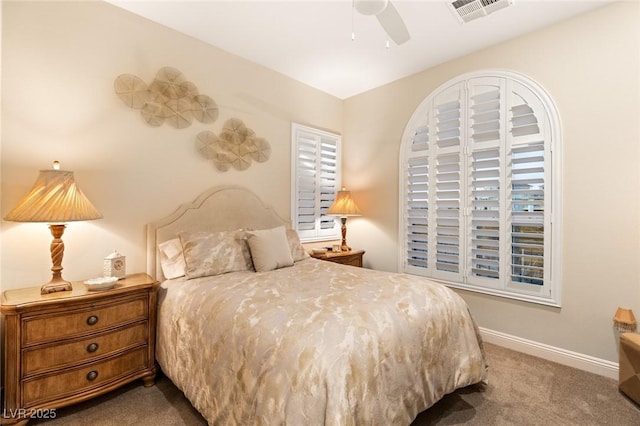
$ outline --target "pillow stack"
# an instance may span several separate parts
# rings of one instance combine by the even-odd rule
[[[160,259],[161,265],[165,278],[172,279],[184,276],[188,279],[239,271],[252,270],[259,272],[265,272],[293,265],[296,262],[309,257],[302,245],[296,231],[282,226],[265,230],[243,230],[225,231],[180,233],[179,237],[164,242],[159,245]]]

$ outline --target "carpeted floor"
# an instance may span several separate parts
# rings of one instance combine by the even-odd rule
[[[586,426],[597,425],[634,426],[640,425],[640,407],[618,391],[617,381],[500,347],[495,345],[485,344],[489,367],[489,384],[484,390],[474,386],[459,390],[446,396],[433,406],[418,416],[412,426],[469,424],[498,426],[507,425]]]
[[[575,426],[600,425],[631,426],[640,425],[640,407],[618,392],[616,381],[506,349],[486,343],[486,352],[490,367],[489,382],[487,386],[473,386],[459,390],[445,397],[435,405],[418,416],[411,426],[442,425],[516,425]],[[155,426],[206,425],[205,421],[180,392],[166,377],[160,377],[154,387],[144,388],[138,381],[118,390],[85,403],[57,410],[57,418],[53,420],[33,420],[29,425],[64,426],[98,426],[151,425]]]

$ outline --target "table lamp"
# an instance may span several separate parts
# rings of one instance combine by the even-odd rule
[[[351,249],[346,242],[346,235],[347,231],[346,222],[348,216],[359,216],[362,214],[351,197],[351,192],[347,190],[343,187],[337,194],[334,202],[327,212],[326,214],[332,216],[340,216],[342,225],[341,231],[342,231],[341,251],[350,251]]]
[[[631,309],[629,309],[618,307],[615,314],[613,318],[614,326],[618,331],[622,333],[627,332],[632,332],[636,330],[637,324],[635,317]]]
[[[68,291],[72,289],[72,284],[62,278],[62,261],[64,250],[64,244],[61,238],[67,222],[100,219],[102,216],[76,185],[73,172],[60,170],[59,162],[55,161],[51,170],[41,170],[35,183],[31,189],[20,201],[17,206],[6,215],[4,219],[8,221],[21,222],[41,222],[48,223],[53,239],[50,246],[52,263],[52,280],[41,287],[41,293],[46,294],[61,291]]]

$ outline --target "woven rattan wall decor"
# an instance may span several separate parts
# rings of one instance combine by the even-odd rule
[[[209,96],[199,93],[197,86],[193,83],[187,80],[182,72],[172,67],[163,67],[157,73],[155,79],[149,84],[145,83],[140,77],[130,74],[123,74],[117,77],[114,83],[115,92],[124,103],[131,108],[140,110],[141,116],[150,125],[156,127],[166,123],[178,129],[189,127],[194,119],[203,123],[213,123],[218,119],[219,111],[216,102]]]
[[[270,158],[271,152],[270,145],[266,139],[256,136],[255,132],[246,126],[240,119],[233,118],[226,121],[222,130],[219,135],[209,131],[205,131],[198,133],[195,143],[197,151],[205,158],[212,161],[216,169],[220,171],[227,171],[231,167],[237,170],[245,170],[251,166],[252,161],[261,162],[265,162]]]
[[[194,120],[207,124],[215,122],[219,115],[219,109],[215,101],[208,95],[200,94],[196,85],[186,79],[182,72],[172,67],[163,67],[157,73],[153,81],[149,85],[137,76],[130,74],[122,74],[115,79],[114,86],[115,92],[126,105],[133,109],[139,110],[144,121],[155,128],[166,123],[178,129],[188,128]],[[201,131],[196,137],[195,145],[198,153],[207,160],[211,160],[216,169],[223,172],[233,168],[237,170],[245,170],[250,167],[253,161],[264,162],[268,160],[271,154],[271,147],[266,139],[259,137],[238,118],[232,118],[226,121],[221,132],[217,135],[211,131]]]

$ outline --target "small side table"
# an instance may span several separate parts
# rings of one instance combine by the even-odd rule
[[[30,417],[55,418],[55,409],[80,402],[108,392],[134,380],[142,379],[145,386],[153,386],[157,368],[155,361],[156,302],[159,283],[145,273],[132,274],[119,281],[113,289],[101,291],[89,291],[82,282],[74,282],[72,290],[41,295],[40,286],[5,291],[2,295],[0,311],[4,317],[4,409],[0,414],[0,424],[26,424]]]
[[[640,405],[640,334],[628,332],[620,334],[619,353],[619,390]]]
[[[348,251],[334,252],[330,251],[321,254],[311,253],[310,254],[313,258],[351,266],[362,267],[363,265],[363,256],[366,252],[363,250],[352,250]]]

